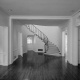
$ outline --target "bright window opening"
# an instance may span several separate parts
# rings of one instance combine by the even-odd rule
[[[32,43],[32,38],[30,37],[27,38],[27,43],[30,44]]]

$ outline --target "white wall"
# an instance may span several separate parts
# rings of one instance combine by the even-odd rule
[[[0,65],[6,65],[4,66],[8,65],[8,53],[9,55],[8,50],[8,34],[9,20],[9,15],[6,13],[0,8]]]
[[[0,8],[0,26],[4,26],[8,27],[9,25],[9,15],[6,13]]]
[[[45,43],[36,36],[35,37],[35,43],[34,47],[36,52],[45,52],[44,47]],[[38,51],[38,49],[43,49],[43,51]]]
[[[73,52],[74,50],[73,55],[73,59],[72,59],[74,64],[76,65],[80,64],[80,54],[79,50],[80,52],[79,44],[79,40],[78,42],[80,34],[79,36],[78,33],[79,33],[78,30],[80,27],[80,11],[79,13],[73,16],[72,20],[73,26],[72,24],[73,28],[73,36],[74,34],[73,39],[73,44],[74,42],[73,47]],[[75,58],[75,59],[74,60],[74,58]]]
[[[72,64],[74,65],[78,65],[78,29],[76,25],[76,15],[72,17],[72,25],[70,26],[71,28],[71,40],[72,42],[70,44],[72,49],[69,51],[71,51],[72,59]]]
[[[46,34],[46,35],[49,39],[50,41],[56,45],[57,45],[57,46],[62,53],[62,29],[58,26],[40,26],[36,25],[36,27],[40,30],[45,34]]]

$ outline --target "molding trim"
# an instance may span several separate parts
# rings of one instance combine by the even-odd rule
[[[36,19],[34,20],[39,19],[71,19],[71,16],[26,16],[18,15],[20,16],[12,15],[9,17],[12,19],[31,19],[29,20]]]
[[[78,68],[80,68],[80,64],[78,64]]]
[[[12,63],[16,60],[18,59],[18,55],[13,61]]]
[[[12,23],[12,19],[13,18],[9,17],[9,50],[10,58],[9,56],[10,61],[9,64],[13,63],[12,62],[12,61],[11,57],[12,59],[11,55],[12,51],[12,47],[11,44],[12,40],[11,37],[12,39],[11,35],[12,37],[11,33],[11,29],[12,25],[11,27]]]
[[[78,68],[78,64],[76,65],[74,65],[68,61],[67,60],[67,64],[71,65]]]

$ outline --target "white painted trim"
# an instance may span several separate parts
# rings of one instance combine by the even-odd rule
[[[17,58],[18,60],[18,55],[13,61],[14,62]]]
[[[72,30],[73,26],[72,25],[73,19],[71,17],[69,25],[67,31],[68,29],[68,45],[67,49],[68,47],[68,52],[67,56],[69,55],[70,56],[70,60],[69,61],[68,56],[67,58],[68,60],[67,61],[72,64],[73,64],[72,59],[72,36],[73,38]],[[70,29],[70,33],[69,31]],[[70,47],[69,45],[70,43]],[[69,39],[69,37],[70,37],[70,38]],[[69,40],[70,40],[70,41],[69,42]],[[69,50],[69,48],[70,48],[70,49]]]
[[[12,51],[11,46],[11,23],[12,19],[13,18],[9,17],[9,42],[10,40],[9,47],[10,49],[9,50],[10,58],[9,56],[10,61],[9,65],[10,64],[12,63],[11,58],[11,52],[12,54],[11,49]]]
[[[19,15],[21,16],[11,15],[10,18],[13,19],[70,19],[72,17],[70,16],[25,16]]]
[[[65,52],[64,48],[66,47],[64,46],[65,44],[65,40],[64,35],[65,37],[65,31],[62,31],[62,56],[64,56]]]

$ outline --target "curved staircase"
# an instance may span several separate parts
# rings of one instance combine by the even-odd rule
[[[45,53],[48,54],[59,54],[60,52],[57,46],[53,44],[53,43],[49,41],[48,37],[41,31],[37,28],[36,29],[35,25],[29,24],[24,25],[28,28],[26,29],[30,29],[28,30],[30,31],[37,36],[38,36],[38,38],[42,40],[45,44]]]

